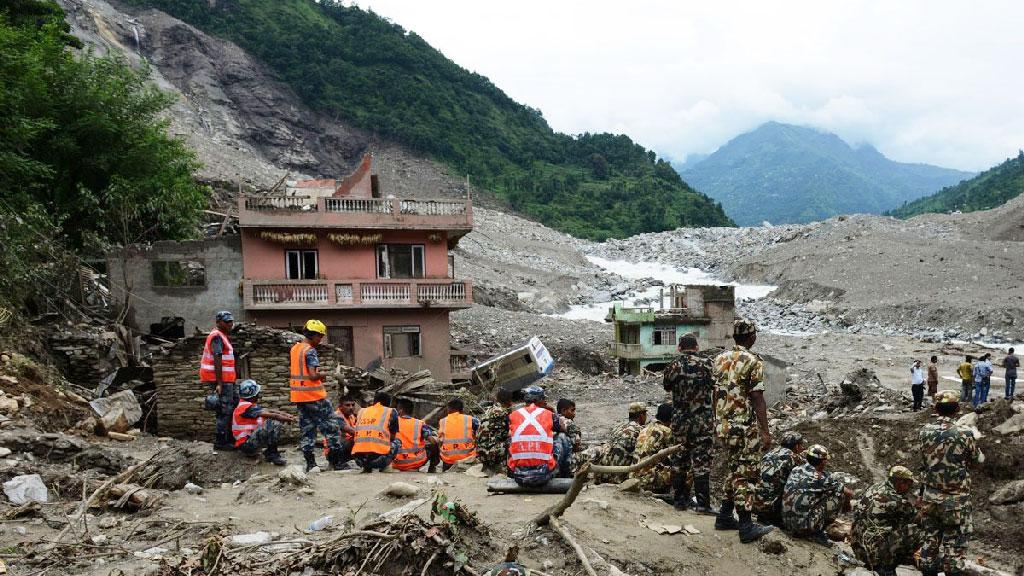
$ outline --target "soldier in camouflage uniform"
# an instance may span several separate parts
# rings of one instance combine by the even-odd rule
[[[805,457],[807,463],[792,469],[784,489],[782,501],[782,519],[785,529],[795,536],[809,539],[825,545],[831,544],[823,530],[837,518],[839,513],[848,508],[853,492],[824,470],[829,456],[825,447],[816,443],[806,450]]]
[[[763,395],[763,360],[748,349],[756,342],[756,326],[750,321],[739,319],[734,322],[733,335],[735,343],[733,350],[724,352],[714,359],[713,377],[717,386],[716,397],[717,434],[727,451],[727,475],[723,487],[723,499],[715,524],[717,530],[739,529],[739,540],[744,543],[754,541],[771,531],[772,527],[761,526],[752,521],[753,493],[758,480],[758,470],[761,452],[771,446],[766,407]],[[739,517],[739,523],[733,516],[734,505]]]
[[[771,450],[763,455],[760,462],[760,480],[755,490],[754,507],[759,522],[776,526],[782,526],[781,512],[783,492],[791,471],[796,467],[804,464],[803,451],[803,436],[796,431],[789,431],[782,435],[779,446]]]
[[[563,442],[566,449],[570,455],[565,464],[559,472],[559,477],[572,477],[582,464],[583,458],[582,430],[575,422],[576,412],[576,405],[573,400],[566,398],[560,398],[556,404],[556,413],[567,421],[566,432],[556,435],[556,441]]]
[[[916,509],[912,501],[910,492],[914,482],[912,471],[902,466],[893,466],[889,471],[887,480],[870,486],[863,494],[853,509],[853,520],[851,534],[851,545],[856,557],[881,576],[895,576],[898,564],[914,564],[913,555],[920,544],[920,533],[916,525]]]
[[[632,464],[637,437],[647,418],[647,408],[642,402],[632,402],[628,408],[628,422],[617,425],[612,429],[608,442],[603,445],[596,459],[596,464],[611,466],[627,466]],[[605,475],[595,474],[594,483],[622,483],[623,475]]]
[[[646,458],[674,445],[673,431],[668,425],[672,422],[674,409],[671,404],[663,404],[658,407],[654,421],[647,424],[642,428],[637,437],[633,463],[637,463]],[[673,466],[669,463],[663,461],[655,465],[632,473],[631,477],[639,478],[641,488],[659,495],[669,493],[673,484]]]
[[[966,550],[972,530],[971,481],[969,467],[982,463],[985,458],[978,448],[972,431],[955,423],[955,417],[959,410],[959,393],[945,389],[935,396],[935,410],[938,416],[935,422],[926,424],[920,432],[922,461],[921,509],[923,540],[921,551],[921,569],[925,576],[937,575],[940,570],[947,575],[962,574]]]
[[[476,446],[477,456],[486,471],[494,473],[506,471],[507,465],[507,453],[509,437],[509,416],[513,403],[512,393],[507,390],[500,388],[496,392],[496,402],[487,409],[481,418],[476,440]]]
[[[713,367],[710,360],[697,354],[698,342],[695,334],[689,333],[680,337],[678,344],[679,357],[666,368],[663,377],[663,388],[671,394],[674,411],[671,426],[675,444],[683,444],[683,449],[671,457],[673,476],[674,506],[679,510],[686,510],[690,504],[690,489],[688,481],[691,471],[693,475],[693,489],[698,503],[694,510],[700,513],[714,513],[710,505],[710,473],[712,453],[714,416],[713,412],[715,385],[712,376]]]

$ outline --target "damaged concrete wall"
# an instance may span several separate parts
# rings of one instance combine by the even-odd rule
[[[761,354],[764,364],[764,378],[765,390],[764,395],[767,405],[770,406],[776,402],[785,399],[787,380],[787,369],[789,363],[768,355]]]
[[[202,408],[207,389],[198,379],[199,363],[206,334],[196,334],[163,347],[160,353],[154,355],[153,370],[158,399],[158,434],[183,438],[212,441],[214,421],[213,413]],[[255,379],[263,388],[261,405],[296,414],[294,407],[289,401],[289,352],[292,345],[302,338],[296,333],[245,324],[237,327],[231,337],[238,358],[240,380],[247,377]],[[333,375],[336,365],[335,348],[321,345],[318,349],[323,372]],[[338,382],[332,375],[326,381],[329,398],[334,404],[338,394]],[[297,427],[285,425],[284,432],[287,437],[298,437]]]
[[[108,270],[112,294],[118,306],[122,306],[128,297],[131,308],[129,323],[135,330],[145,333],[150,332],[150,325],[160,322],[163,317],[180,317],[184,319],[185,334],[190,333],[196,329],[206,330],[212,327],[215,313],[223,309],[231,310],[240,318],[242,306],[240,283],[242,272],[241,244],[238,236],[225,236],[219,238],[182,242],[164,241],[145,246],[134,246],[108,254]],[[154,263],[175,263],[196,262],[201,263],[203,280],[201,284],[166,286],[157,285],[158,275],[154,273]]]

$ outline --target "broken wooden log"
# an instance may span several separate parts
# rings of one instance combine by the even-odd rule
[[[526,493],[549,494],[564,494],[569,491],[573,482],[573,478],[554,478],[542,486],[522,486],[516,483],[513,479],[507,478],[493,478],[487,482],[487,491],[494,493]]]
[[[559,522],[556,517],[549,517],[549,521],[551,526],[558,535],[572,548],[579,559],[586,573],[590,576],[598,576],[586,555],[583,549],[571,535]]]

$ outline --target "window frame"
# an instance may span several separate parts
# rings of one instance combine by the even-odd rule
[[[661,328],[655,327],[652,332],[652,337],[651,344],[657,346],[672,345],[676,344],[675,340],[678,329],[676,327],[666,328]],[[668,342],[665,341],[664,335],[670,333],[671,335]],[[660,342],[656,341],[660,339]]]
[[[426,272],[425,268],[426,260],[425,244],[403,243],[381,243],[376,246],[376,271],[378,279],[419,279],[426,278]],[[405,277],[396,276],[392,268],[391,253],[394,247],[409,247],[411,266],[411,272],[409,276]]]
[[[383,340],[383,352],[382,356],[387,359],[418,358],[423,358],[423,344],[421,327],[418,325],[406,325],[402,326],[385,326],[382,328]],[[415,354],[411,354],[407,356],[394,356],[392,337],[395,334],[415,334]]]
[[[285,251],[285,278],[288,280],[313,280],[318,279],[320,274],[319,265],[319,257],[318,250],[314,249],[290,249]],[[312,254],[314,269],[312,277],[306,277],[305,273],[306,267],[305,255]],[[291,255],[296,255],[298,264],[297,277],[292,278],[291,273]]]

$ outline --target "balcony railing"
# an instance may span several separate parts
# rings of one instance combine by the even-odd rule
[[[282,227],[402,228],[466,231],[472,229],[472,206],[470,200],[439,200],[288,196],[246,196],[239,199],[239,221],[241,226]]]
[[[244,303],[247,309],[322,308],[416,308],[420,307],[463,308],[472,304],[472,284],[468,281],[445,279],[412,279],[402,280],[243,280]]]
[[[631,344],[616,342],[610,343],[610,350],[612,355],[619,358],[634,359],[670,358],[676,354],[676,346],[671,344],[667,345],[655,345]]]

